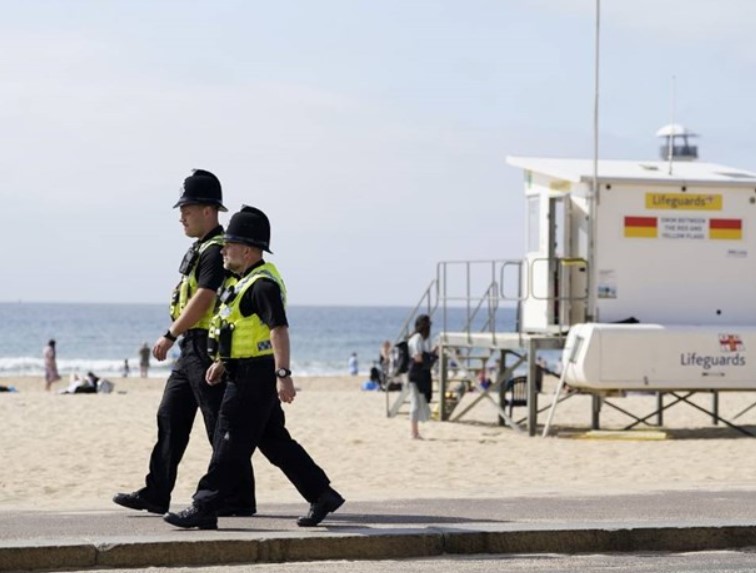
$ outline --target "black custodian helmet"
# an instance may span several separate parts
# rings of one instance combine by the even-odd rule
[[[189,204],[203,204],[216,206],[221,211],[227,211],[226,207],[222,204],[222,191],[220,182],[214,174],[208,171],[200,169],[195,169],[192,174],[184,180],[182,195],[174,206],[174,208]]]
[[[243,205],[240,211],[234,214],[231,218],[227,227],[224,237],[224,242],[235,242],[257,247],[269,253],[274,254],[269,250],[270,236],[270,224],[268,219],[264,212],[254,207]]]

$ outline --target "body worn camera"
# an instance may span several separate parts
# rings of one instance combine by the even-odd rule
[[[218,355],[222,358],[230,358],[231,356],[234,325],[227,323],[222,323],[218,331]]]
[[[199,256],[199,246],[196,242],[188,249],[184,256],[182,260],[179,268],[179,272],[183,275],[188,275],[196,263]]]

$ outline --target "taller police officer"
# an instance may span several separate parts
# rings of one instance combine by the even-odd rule
[[[268,219],[260,209],[245,206],[231,218],[224,240],[223,255],[225,267],[239,278],[221,296],[221,304],[211,324],[212,351],[220,358],[209,368],[206,378],[209,385],[216,385],[227,372],[228,380],[216,429],[213,453],[207,473],[201,478],[191,506],[180,513],[168,513],[163,517],[168,523],[186,528],[216,529],[219,504],[233,486],[235,477],[258,447],[269,461],[279,467],[310,505],[309,513],[298,520],[299,526],[315,526],[345,501],[330,485],[329,478],[287,431],[281,402],[291,403],[296,395],[290,371],[290,348],[285,304],[286,294],[284,283],[276,267],[262,258],[263,251],[269,252],[270,228]]]
[[[203,170],[196,170],[184,182],[183,193],[173,208],[180,207],[180,220],[187,236],[197,239],[189,249],[180,265],[181,280],[174,291],[170,308],[172,323],[168,329],[154,344],[152,352],[156,359],[162,361],[179,336],[180,355],[167,381],[157,415],[158,439],[152,451],[144,488],[132,493],[119,493],[112,499],[115,503],[128,508],[163,514],[168,511],[179,464],[187,445],[197,410],[201,410],[208,438],[212,442],[225,384],[209,385],[205,383],[205,374],[212,361],[207,352],[209,323],[215,308],[218,292],[223,285],[226,274],[221,253],[223,230],[219,223],[218,212],[228,210],[223,206],[221,184],[214,174]],[[230,481],[227,498],[220,511],[224,515],[254,515],[256,508],[251,462],[248,457]]]

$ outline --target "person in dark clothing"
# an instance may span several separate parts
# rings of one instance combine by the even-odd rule
[[[150,362],[149,358],[150,358],[151,351],[146,341],[139,350],[140,365],[140,375],[143,379],[148,377]]]
[[[424,422],[430,419],[431,414],[429,404],[432,397],[432,381],[431,368],[437,356],[436,349],[430,350],[430,337],[431,321],[429,315],[423,314],[417,317],[415,323],[415,331],[408,341],[408,350],[411,358],[408,375],[410,394],[410,411],[411,435],[413,439],[421,439],[419,431],[419,422]]]
[[[344,503],[344,499],[331,486],[326,474],[291,436],[286,428],[281,402],[291,403],[296,395],[290,369],[290,348],[285,304],[286,292],[283,280],[275,266],[263,260],[262,251],[269,252],[270,228],[267,216],[258,209],[246,206],[231,218],[224,240],[223,254],[225,267],[239,278],[221,296],[221,303],[210,327],[211,349],[218,358],[207,371],[206,380],[209,385],[216,385],[226,373],[227,383],[215,435],[213,454],[206,474],[200,480],[191,506],[181,512],[165,514],[164,521],[185,528],[217,529],[218,509],[226,493],[232,488],[235,476],[258,447],[271,464],[278,466],[310,505],[309,513],[296,521],[301,526],[315,526]]]
[[[212,361],[207,353],[208,329],[217,299],[217,293],[222,287],[226,277],[221,252],[223,229],[219,224],[218,213],[224,210],[220,182],[211,172],[196,169],[191,176],[185,179],[183,193],[174,208],[179,207],[185,234],[197,240],[185,255],[179,270],[182,277],[173,294],[170,309],[172,322],[166,333],[159,337],[152,348],[152,355],[162,362],[179,336],[180,355],[167,381],[157,415],[158,439],[152,451],[144,488],[132,493],[117,493],[112,500],[117,504],[128,508],[163,514],[168,511],[179,464],[187,446],[197,410],[202,413],[207,436],[212,445],[225,384],[209,385],[205,383],[205,374]],[[244,464],[240,464],[219,510],[222,515],[250,516],[256,513],[253,473],[249,457]]]

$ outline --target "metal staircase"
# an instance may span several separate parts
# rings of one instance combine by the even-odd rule
[[[492,404],[498,411],[500,421],[516,430],[522,429],[504,410],[502,404],[507,382],[515,376],[515,372],[527,368],[529,401],[528,406],[528,431],[534,435],[537,412],[537,367],[535,358],[539,350],[561,349],[566,329],[562,328],[559,311],[554,316],[556,324],[541,332],[525,332],[522,327],[522,310],[525,299],[543,299],[543,293],[533,291],[530,265],[523,260],[477,260],[473,261],[445,261],[437,263],[435,276],[405,320],[394,342],[406,340],[412,333],[416,316],[427,313],[433,321],[431,337],[438,342],[439,358],[434,374],[434,397],[438,401],[436,411],[439,420],[458,421],[482,401]],[[389,418],[398,415],[409,394],[406,375],[401,375],[402,389],[398,395],[386,392],[386,411]],[[492,385],[484,389],[478,382],[479,372],[493,370]],[[558,289],[548,298],[557,305],[568,301]],[[476,397],[463,406],[459,403],[469,390],[475,390]],[[559,262],[555,279],[557,284],[566,265]],[[584,300],[582,293],[577,299]]]
[[[504,320],[502,308],[514,309],[514,322],[506,325],[512,332],[519,329],[519,310],[522,261],[508,260],[478,260],[474,261],[442,261],[437,264],[435,277],[430,283],[403,323],[394,343],[407,339],[411,335],[416,317],[422,314],[428,314],[434,323],[432,337],[441,340],[451,331],[467,339],[463,344],[444,344],[440,363],[446,363],[445,380],[440,380],[438,374],[433,378],[436,383],[436,396],[440,396],[441,388],[456,388],[454,393],[444,392],[447,410],[462,387],[471,388],[475,385],[480,372],[496,359],[497,352],[488,345],[477,345],[475,339],[476,334],[485,333],[495,341],[501,330]],[[399,412],[409,393],[405,383],[402,392],[393,401],[387,392],[386,399],[387,415],[392,418]],[[451,320],[452,309],[463,309],[462,323],[459,323],[459,312],[455,313],[458,321]]]

